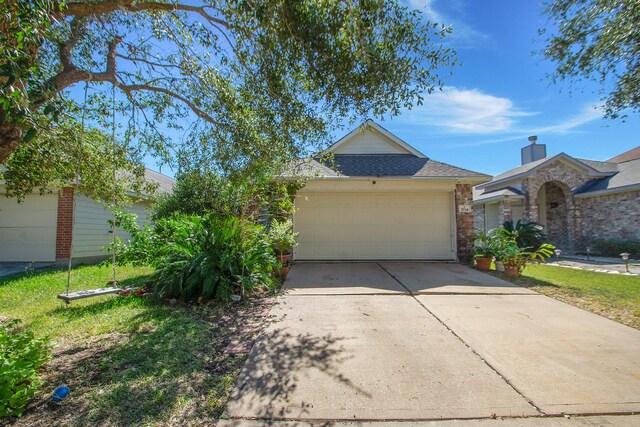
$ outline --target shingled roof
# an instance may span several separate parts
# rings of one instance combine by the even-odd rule
[[[586,196],[594,193],[609,192],[619,190],[628,190],[640,188],[640,159],[617,163],[618,172],[616,174],[606,178],[593,180],[588,182],[576,190],[574,194]]]
[[[328,159],[315,158],[298,165],[297,175],[307,176],[314,175],[328,177],[396,177],[445,178],[490,178],[490,176],[480,173],[433,160],[428,158],[422,158],[409,154],[374,154],[370,155],[359,154],[355,155],[336,155]]]

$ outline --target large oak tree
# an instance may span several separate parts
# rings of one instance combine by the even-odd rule
[[[118,0],[89,0],[64,2],[53,0],[20,0],[1,4],[0,45],[0,162],[14,169],[37,167],[32,163],[48,160],[51,169],[57,168],[56,156],[62,156],[70,148],[60,136],[60,124],[75,130],[82,110],[88,115],[87,124],[109,135],[112,106],[116,111],[118,148],[139,162],[147,155],[160,156],[165,162],[179,159],[183,166],[212,168],[224,174],[250,167],[255,170],[268,169],[281,160],[305,154],[323,144],[332,125],[397,113],[422,101],[422,95],[441,87],[455,60],[454,53],[440,44],[449,29],[425,20],[419,11],[411,10],[392,0],[214,0],[197,2]],[[87,83],[90,89],[85,105],[80,94]],[[38,176],[45,183],[50,172]]]

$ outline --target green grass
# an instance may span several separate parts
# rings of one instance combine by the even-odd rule
[[[66,291],[67,279],[67,270],[52,269],[0,278],[0,315],[13,318],[18,318],[38,336],[49,336],[63,343],[67,339],[76,340],[83,337],[87,338],[100,334],[131,329],[127,321],[146,310],[146,305],[141,301],[125,301],[112,295],[73,301],[67,310],[63,301],[56,298],[57,295]],[[112,277],[112,270],[106,267],[96,266],[81,266],[72,270],[70,292],[106,287],[108,282]],[[127,286],[141,285],[152,271],[148,268],[118,267],[117,277],[121,284]]]
[[[526,267],[521,277],[516,279],[511,279],[514,283],[531,288],[542,293],[562,300],[621,322],[640,329],[640,276],[630,276],[604,273],[545,265],[537,265],[533,264]]]
[[[57,343],[53,359],[46,368],[44,392],[31,406],[17,425],[39,426],[64,424],[69,425],[206,425],[214,423],[221,413],[245,358],[226,356],[221,350],[228,340],[227,326],[218,317],[225,318],[226,306],[190,306],[168,307],[137,296],[119,297],[113,295],[74,301],[68,307],[55,297],[66,290],[66,270],[49,270],[0,278],[0,316],[22,319],[24,326],[39,336],[47,336]],[[97,266],[82,266],[73,270],[72,291],[103,287],[111,277],[110,269]],[[120,267],[117,278],[125,285],[143,284],[151,272],[148,268]],[[48,404],[46,399],[55,386],[67,384],[71,390],[70,395],[60,407]]]

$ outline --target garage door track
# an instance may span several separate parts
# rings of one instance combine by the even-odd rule
[[[491,420],[496,418],[519,419],[530,417],[563,420],[562,414],[632,414],[640,411],[640,331],[565,304],[469,268],[455,264],[373,263],[307,263],[294,266],[270,315],[271,322],[260,335],[239,378],[237,387],[223,417],[230,423],[251,420],[329,421],[346,420],[368,421]],[[639,418],[618,416],[615,421],[632,426]]]

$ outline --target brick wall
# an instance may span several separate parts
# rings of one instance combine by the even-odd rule
[[[58,196],[57,226],[56,237],[56,259],[59,260],[69,259],[71,254],[71,246],[73,231],[73,188],[67,187],[59,191]]]
[[[579,199],[581,210],[581,239],[578,249],[583,250],[595,239],[616,240],[631,240],[640,241],[640,190],[627,192]]]
[[[485,204],[481,204],[474,206],[474,231],[477,233],[485,233]]]
[[[566,201],[566,197],[562,189],[551,182],[544,184],[546,195],[546,222],[547,228],[546,232],[549,242],[555,246],[563,250],[570,250],[572,246],[569,240],[569,213]]]
[[[460,212],[459,206],[465,205],[472,206],[472,188],[470,184],[456,184],[455,197],[455,205],[456,225],[457,233],[456,237],[457,245],[457,255],[460,262],[466,263],[471,261],[473,253],[473,247],[472,236],[474,232],[474,213],[473,209],[469,212]]]

